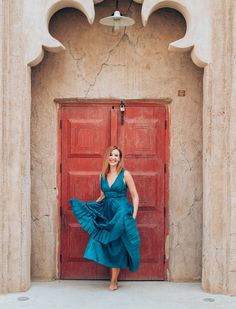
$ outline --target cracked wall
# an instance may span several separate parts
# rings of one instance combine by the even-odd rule
[[[50,32],[65,45],[67,51],[57,54],[46,54],[43,62],[32,70],[32,123],[31,130],[32,182],[32,277],[39,279],[52,279],[57,277],[57,212],[56,179],[57,137],[57,109],[53,99],[76,97],[84,99],[114,98],[133,99],[156,99],[166,97],[173,99],[170,105],[171,128],[170,157],[170,194],[169,198],[170,216],[170,280],[199,280],[201,272],[201,253],[202,179],[202,79],[203,71],[193,64],[188,53],[172,53],[167,50],[169,43],[184,36],[185,30],[185,21],[176,11],[166,9],[153,13],[146,28],[142,26],[140,18],[140,5],[133,3],[128,14],[136,20],[136,24],[132,27],[112,33],[110,28],[98,24],[100,18],[109,15],[113,8],[112,2],[106,1],[96,6],[96,19],[93,25],[89,25],[84,15],[73,9],[65,9],[55,14],[50,22]],[[178,90],[186,90],[186,97],[178,97]],[[129,1],[122,1],[123,11],[128,9]]]

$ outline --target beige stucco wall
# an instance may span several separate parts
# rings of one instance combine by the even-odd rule
[[[22,4],[18,1],[0,1],[0,107],[0,205],[0,293],[5,293],[9,291],[19,291],[28,289],[31,275],[29,267],[30,263],[31,240],[30,203],[30,137],[28,133],[30,130],[30,74],[30,70],[25,62],[24,55],[23,26],[23,11]]]
[[[141,5],[133,4],[129,13],[136,21],[135,26],[115,33],[98,23],[99,18],[110,14],[112,3],[105,1],[96,6],[96,18],[93,25],[89,25],[85,16],[75,9],[66,9],[57,13],[51,20],[50,29],[52,35],[65,45],[67,51],[56,54],[46,54],[42,63],[32,69],[32,105],[31,144],[32,166],[31,170],[32,188],[31,192],[32,228],[32,278],[51,279],[57,277],[57,194],[56,185],[57,133],[57,108],[54,102],[54,98],[68,98],[75,97],[87,99],[112,98],[135,99],[146,99],[171,98],[170,111],[171,122],[170,165],[170,194],[169,198],[170,216],[170,280],[195,280],[201,278],[201,257],[202,177],[202,81],[203,71],[194,65],[188,53],[172,53],[167,50],[169,43],[183,37],[185,32],[185,21],[179,14],[168,10],[155,12],[150,18],[148,24],[145,28],[141,25],[140,15]],[[186,90],[186,97],[178,97],[178,90]],[[128,1],[124,1],[124,11],[128,6]]]
[[[224,1],[216,0],[214,3],[214,8],[211,19],[212,25],[212,35],[211,42],[213,47],[212,52],[212,63],[205,69],[204,84],[204,93],[205,101],[203,113],[203,120],[205,124],[204,135],[204,154],[205,158],[203,167],[204,175],[204,192],[203,233],[203,263],[204,265],[202,274],[203,282],[203,287],[206,291],[219,293],[221,292],[236,295],[236,230],[235,226],[236,214],[236,163],[235,159],[236,139],[236,116],[235,109],[236,81],[236,9],[236,2],[231,0]]]

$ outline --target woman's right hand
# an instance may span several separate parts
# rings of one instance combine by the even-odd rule
[[[96,202],[98,202],[102,201],[105,197],[104,193],[101,191],[100,195],[97,199]]]

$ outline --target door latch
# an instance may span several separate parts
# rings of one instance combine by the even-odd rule
[[[123,101],[120,102],[120,106],[121,120],[121,125],[125,124],[124,123],[124,119],[125,105]]]

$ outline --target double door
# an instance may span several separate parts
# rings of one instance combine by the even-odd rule
[[[82,229],[73,215],[68,200],[74,197],[84,201],[96,200],[100,193],[99,182],[104,153],[107,147],[111,145],[118,145],[124,153],[125,168],[131,172],[136,185],[140,201],[137,221],[141,239],[141,263],[140,268],[137,272],[133,273],[123,269],[120,275],[120,279],[135,280],[164,280],[165,276],[164,258],[165,250],[165,173],[166,141],[166,115],[167,111],[164,105],[152,103],[136,103],[132,102],[126,104],[125,113],[120,112],[120,103],[81,103],[71,106],[62,106],[60,110],[61,124],[61,161],[62,165],[61,176],[61,216],[60,273],[61,279],[102,279],[109,278],[109,273],[107,268],[83,258],[83,254],[88,240],[88,235]]]

